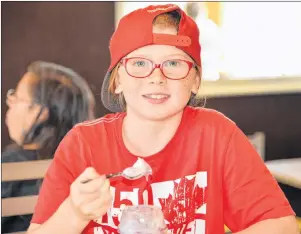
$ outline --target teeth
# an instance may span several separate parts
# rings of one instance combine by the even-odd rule
[[[152,94],[148,95],[145,95],[146,97],[154,99],[160,99],[167,98],[167,95],[159,95]]]

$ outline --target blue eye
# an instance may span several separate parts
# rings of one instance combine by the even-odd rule
[[[176,60],[168,60],[170,61],[166,61],[165,66],[174,67],[178,67],[180,64],[180,62]]]
[[[135,60],[135,62],[134,60],[132,64],[135,66],[142,67],[144,67],[146,64],[146,62],[142,60]]]

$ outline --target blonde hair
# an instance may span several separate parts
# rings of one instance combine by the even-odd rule
[[[176,11],[171,11],[173,12],[169,12],[161,14],[154,18],[153,25],[154,26],[161,28],[176,28],[178,32],[180,20],[180,14]],[[125,100],[122,93],[117,95],[115,93],[116,86],[116,82],[118,70],[120,66],[120,61],[113,69],[110,75],[109,80],[109,84],[108,91],[112,93],[113,94],[115,98],[117,98],[120,104],[122,109],[125,110],[126,105]],[[197,65],[195,68],[198,75],[201,77],[201,67]]]

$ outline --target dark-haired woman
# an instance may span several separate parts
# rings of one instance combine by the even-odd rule
[[[94,118],[94,114],[95,100],[92,92],[87,83],[81,76],[70,69],[57,64],[46,62],[38,61],[29,65],[27,71],[18,83],[15,90],[9,90],[7,94],[7,101],[8,109],[5,120],[8,128],[10,138],[14,141],[14,144],[6,148],[2,155],[2,162],[10,162],[38,160],[51,158],[60,142],[70,129],[76,124]],[[29,180],[27,181],[7,182],[2,184],[2,198],[30,195],[34,195],[38,194],[41,181],[37,180]],[[22,231],[27,230],[31,219],[31,215],[25,215],[23,216],[18,216],[2,218],[2,233]]]

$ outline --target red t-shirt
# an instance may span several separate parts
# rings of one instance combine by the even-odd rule
[[[225,224],[234,232],[242,230],[259,221],[271,218],[277,218],[294,214],[287,200],[248,139],[234,123],[219,112],[207,109],[186,107],[180,125],[174,136],[163,150],[149,157],[143,158],[153,169],[152,183],[147,185],[143,179],[131,182],[121,178],[111,180],[111,191],[114,197],[112,206],[102,220],[91,221],[83,233],[117,233],[120,214],[125,205],[149,204],[158,206],[162,208],[170,233],[223,234]],[[122,139],[122,123],[126,113],[108,114],[103,118],[78,125],[68,133],[58,148],[52,163],[45,177],[33,218],[32,223],[41,224],[50,218],[64,200],[69,194],[70,185],[87,167],[92,166],[101,174],[106,174],[121,171],[125,168],[133,165],[138,157],[131,154],[126,148]],[[148,195],[145,200],[145,190]]]

